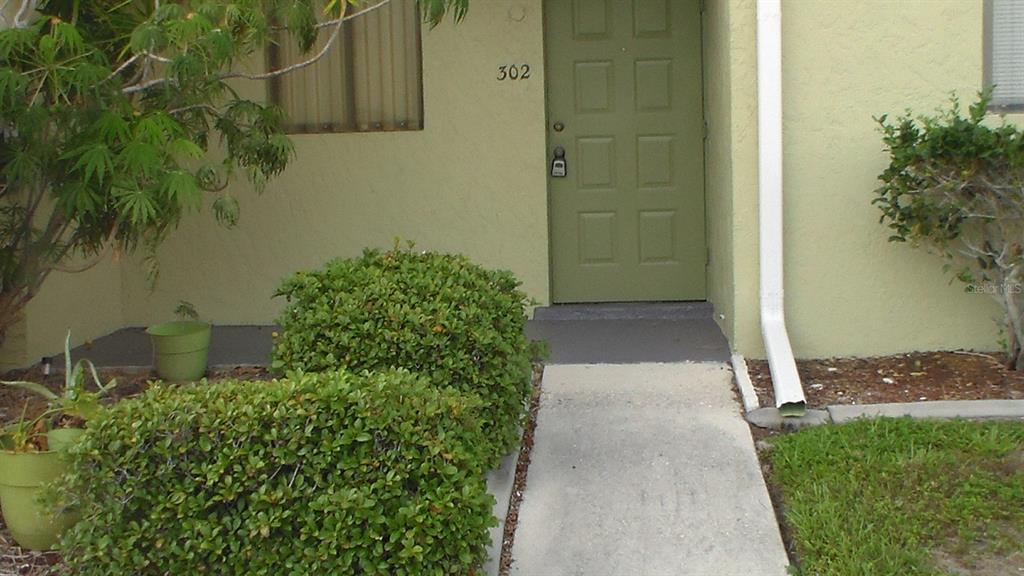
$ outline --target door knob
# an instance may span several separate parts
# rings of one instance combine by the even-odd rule
[[[554,131],[558,132],[562,132],[564,130],[565,126],[562,122],[558,121],[556,121],[553,125],[553,127]]]

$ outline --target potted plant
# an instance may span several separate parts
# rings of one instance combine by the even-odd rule
[[[47,550],[57,543],[62,532],[78,519],[70,510],[54,510],[47,504],[40,501],[39,495],[46,485],[58,479],[65,472],[65,462],[58,456],[84,432],[83,424],[100,410],[100,398],[116,385],[116,379],[104,385],[100,382],[95,367],[90,361],[83,359],[71,366],[70,331],[65,339],[65,380],[63,389],[59,395],[39,383],[26,381],[1,381],[5,385],[16,387],[38,394],[47,400],[49,406],[41,414],[32,418],[27,417],[27,404],[19,420],[6,427],[0,457],[0,506],[6,523],[16,542],[26,549]],[[87,371],[96,387],[96,391],[87,390],[85,384]]]
[[[161,378],[171,381],[192,381],[200,379],[206,371],[211,333],[211,324],[199,320],[194,306],[187,302],[181,301],[175,311],[180,319],[151,326],[145,331],[150,335],[153,347],[155,369]]]

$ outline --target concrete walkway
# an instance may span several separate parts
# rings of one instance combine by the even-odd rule
[[[784,576],[787,561],[748,431],[732,388],[728,344],[713,320],[707,303],[629,305],[561,306],[538,309],[526,328],[529,336],[549,341],[552,353],[543,379],[543,396],[524,498],[520,510],[513,551],[512,574],[519,576],[670,576]],[[210,365],[267,364],[273,326],[214,326]],[[88,357],[101,366],[149,366],[151,359],[149,340],[140,328],[126,328],[73,351],[74,357]],[[486,572],[497,573],[496,552]],[[501,541],[497,530],[492,533],[496,543]]]
[[[733,391],[730,368],[722,362],[701,363],[585,364],[550,365],[546,368],[534,447],[514,542],[511,574],[522,576],[627,576],[632,575],[785,576],[787,559],[747,426]]]

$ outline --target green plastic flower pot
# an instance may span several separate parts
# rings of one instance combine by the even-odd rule
[[[65,451],[71,446],[76,444],[85,431],[83,428],[58,428],[47,431],[47,436],[49,450],[59,452]]]
[[[153,344],[155,369],[161,378],[171,381],[192,381],[200,379],[206,371],[211,331],[210,323],[194,321],[174,321],[150,326],[146,331],[150,336]]]
[[[14,539],[21,547],[34,550],[49,550],[58,542],[62,532],[76,522],[78,517],[70,512],[52,512],[48,506],[38,501],[38,496],[43,486],[56,480],[63,474],[65,467],[57,451],[35,452],[22,452],[0,451],[0,509],[9,530]]]

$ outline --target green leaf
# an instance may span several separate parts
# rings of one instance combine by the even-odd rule
[[[182,126],[170,116],[161,111],[149,114],[138,121],[135,126],[135,138],[143,142],[155,145],[162,146],[172,139],[179,136],[182,132]]]
[[[166,173],[161,189],[164,195],[171,201],[193,209],[198,209],[201,207],[202,199],[201,191],[193,175],[187,171],[181,170],[174,170]]]
[[[72,153],[74,156],[77,151],[78,159],[73,166],[73,170],[77,170],[83,172],[83,180],[86,184],[95,178],[96,182],[102,184],[106,176],[113,172],[113,157],[110,150],[106,144],[98,143],[79,150]]]
[[[217,222],[221,225],[228,228],[236,226],[238,222],[240,210],[238,201],[235,197],[226,194],[217,197],[214,201],[212,207],[214,211]]]
[[[6,110],[20,104],[20,100],[27,99],[27,94],[24,92],[27,85],[27,80],[25,76],[10,68],[0,68],[0,103]]]
[[[115,188],[114,193],[119,212],[127,218],[130,223],[136,226],[145,226],[154,221],[156,214],[156,208],[150,195],[144,190],[140,188]]]
[[[204,154],[203,149],[192,141],[185,138],[177,138],[171,142],[169,148],[172,153],[176,155],[192,158],[201,158]]]
[[[164,159],[160,149],[147,141],[136,140],[128,143],[122,150],[117,158],[117,162],[124,169],[124,173],[146,178],[151,177],[164,167]]]
[[[107,145],[114,145],[122,143],[128,140],[130,136],[130,126],[121,116],[110,111],[103,111],[95,122],[92,128]]]
[[[58,396],[44,386],[38,383],[26,381],[0,381],[0,384],[25,390],[36,394],[50,400],[54,400],[58,398]]]
[[[57,46],[72,54],[79,54],[85,51],[85,43],[76,26],[66,22],[60,21],[53,24],[51,34],[55,41]]]
[[[133,54],[138,54],[150,52],[159,52],[166,46],[166,36],[162,27],[154,23],[146,23],[136,28],[131,34],[130,47]]]

